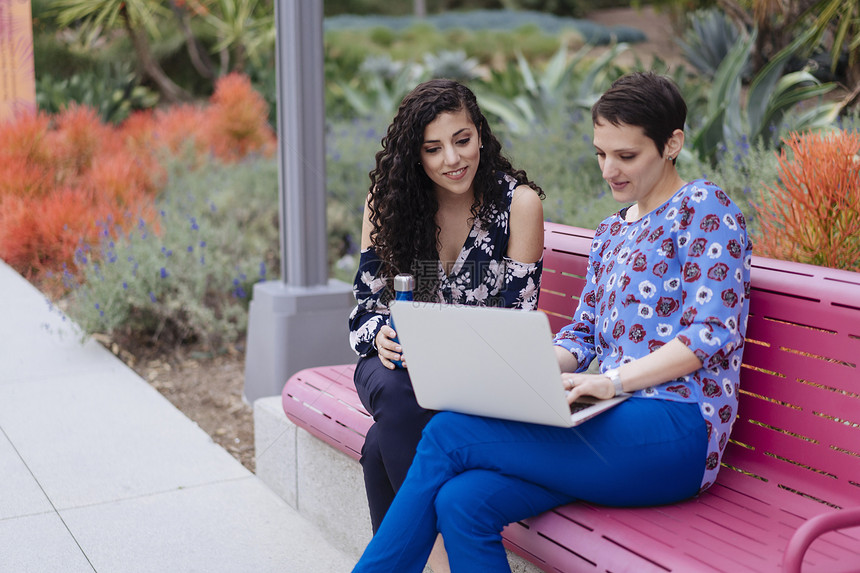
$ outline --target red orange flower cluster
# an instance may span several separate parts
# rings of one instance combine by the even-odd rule
[[[92,109],[75,105],[52,117],[42,113],[22,115],[0,128],[0,257],[34,283],[43,284],[49,276],[73,269],[75,250],[82,244],[95,244],[106,229],[125,230],[142,220],[153,221],[154,201],[166,182],[165,157],[179,157],[189,160],[192,168],[211,158],[224,162],[235,162],[253,153],[270,156],[276,149],[275,135],[267,120],[267,105],[245,76],[230,74],[217,81],[215,92],[206,105],[186,105],[134,114],[118,127],[105,125]]]
[[[759,222],[758,230],[753,237],[756,253],[763,256],[855,271],[860,271],[860,155],[860,133],[845,131],[838,131],[827,134],[793,134],[783,142],[789,148],[783,150],[779,158],[779,181],[777,185],[763,187],[756,209]]]

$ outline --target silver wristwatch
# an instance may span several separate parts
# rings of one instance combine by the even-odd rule
[[[618,368],[613,368],[604,372],[604,376],[608,377],[612,381],[615,391],[615,396],[617,396],[624,393],[620,376]]]

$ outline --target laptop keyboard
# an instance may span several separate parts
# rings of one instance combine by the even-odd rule
[[[575,402],[570,405],[570,410],[571,414],[576,413],[588,407],[593,405],[592,403],[582,402]]]

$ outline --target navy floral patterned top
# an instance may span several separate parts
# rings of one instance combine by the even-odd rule
[[[490,214],[486,225],[482,225],[480,218],[476,220],[449,274],[446,273],[439,261],[427,272],[436,272],[438,279],[437,301],[452,304],[505,307],[532,310],[537,308],[543,260],[532,263],[524,263],[510,259],[506,255],[510,234],[509,225],[510,207],[514,191],[519,184],[513,177],[501,173],[497,183],[505,187],[507,194],[507,210],[496,210]],[[360,357],[376,353],[374,342],[379,329],[389,321],[390,312],[382,296],[386,288],[392,288],[391,277],[380,277],[379,272],[382,264],[372,247],[361,253],[359,268],[354,281],[353,290],[357,303],[349,318],[351,346]]]
[[[625,222],[622,210],[600,223],[592,243],[586,284],[571,323],[557,334],[555,343],[574,353],[582,372],[596,355],[602,372],[645,356],[676,337],[702,359],[703,367],[687,376],[635,392],[633,397],[654,398],[698,403],[708,430],[709,446],[702,490],[714,483],[737,410],[740,367],[747,319],[752,245],[748,238],[744,215],[718,186],[701,179],[686,184],[668,201],[636,222]]]

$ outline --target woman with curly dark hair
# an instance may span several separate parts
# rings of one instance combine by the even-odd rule
[[[401,351],[390,325],[388,303],[393,299],[392,280],[397,273],[411,273],[415,278],[415,299],[453,304],[490,305],[532,310],[536,308],[542,268],[543,234],[542,189],[501,155],[501,146],[479,108],[475,96],[467,87],[454,81],[437,79],[422,83],[404,98],[382,141],[382,148],[376,155],[376,166],[370,173],[371,184],[364,213],[360,266],[353,287],[358,304],[350,316],[350,342],[360,358],[355,372],[355,384],[363,404],[374,417],[361,455],[374,533],[406,475],[423,428],[434,413],[418,407],[406,369],[395,367]]]

